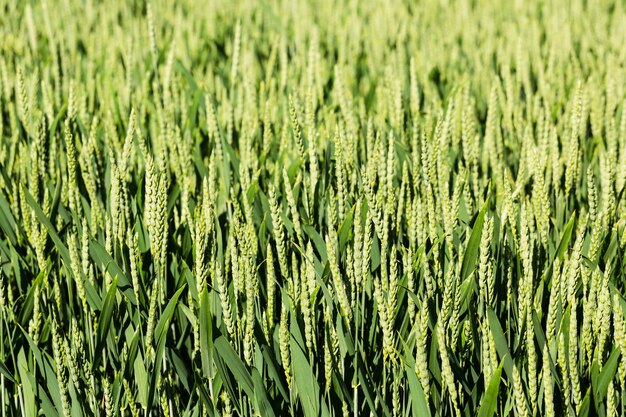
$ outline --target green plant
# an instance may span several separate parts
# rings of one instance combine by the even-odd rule
[[[455,0],[438,2],[217,1],[46,2],[1,2],[0,53],[0,407],[2,415],[53,416],[345,415],[404,416],[583,415],[613,416],[624,413],[626,368],[626,250],[626,110],[623,42],[626,11],[621,1],[520,2]]]

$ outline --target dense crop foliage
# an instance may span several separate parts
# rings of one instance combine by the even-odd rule
[[[626,9],[621,1],[522,1],[462,0],[418,2],[393,0],[353,1],[135,1],[51,0],[22,2],[5,0],[0,9],[0,416],[216,416],[220,415],[389,416],[623,415],[626,407],[626,202]]]

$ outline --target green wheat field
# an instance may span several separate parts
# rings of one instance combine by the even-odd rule
[[[85,416],[173,417],[242,416],[366,417],[617,416],[626,414],[626,87],[626,4],[618,0],[359,0],[131,0],[0,0],[0,416],[80,417]]]

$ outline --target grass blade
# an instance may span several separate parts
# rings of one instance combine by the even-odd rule
[[[494,372],[490,379],[487,389],[482,399],[478,414],[478,417],[493,417],[497,406],[498,395],[501,379],[501,375],[504,362],[503,360]]]

